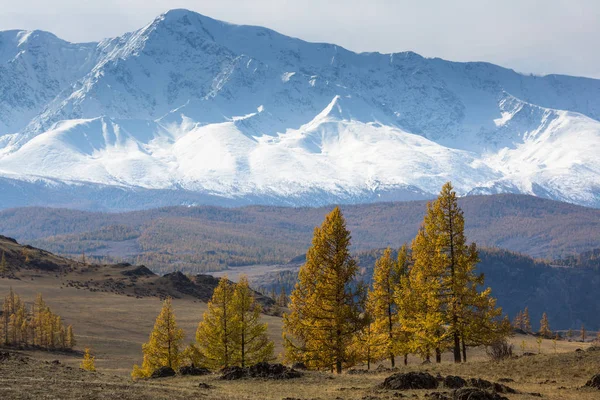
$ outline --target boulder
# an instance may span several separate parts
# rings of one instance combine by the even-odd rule
[[[392,375],[385,379],[383,383],[379,387],[383,389],[394,390],[428,389],[436,389],[438,386],[438,382],[436,378],[429,373],[417,372],[409,372],[407,373],[397,373]]]
[[[300,377],[302,373],[291,368],[289,368],[281,364],[271,364],[264,362],[262,362],[246,368],[236,366],[232,367],[228,367],[221,370],[221,375],[220,379],[227,380],[234,380],[246,378],[258,378],[275,380],[290,379]]]
[[[457,389],[465,387],[467,384],[466,380],[458,376],[454,376],[450,375],[445,377],[442,382],[444,386],[445,387],[451,389]]]
[[[258,363],[248,368],[248,373],[250,377],[255,378],[276,379],[274,380],[285,379],[290,379],[300,377],[301,373],[285,366],[281,364],[271,364],[264,362]]]
[[[166,366],[162,367],[161,367],[153,372],[151,375],[152,379],[168,377],[175,376],[176,372],[170,367]]]
[[[513,394],[517,393],[517,391],[505,385],[498,383],[492,382],[479,378],[472,378],[467,380],[467,386],[471,386],[475,388],[493,391],[499,393],[509,393]]]
[[[600,374],[595,374],[585,385],[586,387],[590,387],[595,388],[600,390]]]
[[[291,368],[297,370],[303,371],[308,369],[306,365],[302,362],[296,362],[292,364]]]
[[[233,367],[228,367],[224,368],[220,371],[221,375],[220,379],[225,380],[236,380],[244,378],[247,376],[247,372],[244,368],[236,366],[231,366]]]

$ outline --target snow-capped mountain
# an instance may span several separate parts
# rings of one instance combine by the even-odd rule
[[[121,209],[185,203],[317,205],[327,203],[428,198],[450,179],[461,194],[510,192],[526,193],[600,208],[600,80],[552,75],[543,77],[523,75],[488,63],[458,63],[424,58],[414,53],[354,53],[334,45],[304,42],[264,28],[228,24],[185,10],[170,10],[140,30],[98,43],[72,44],[45,32],[0,31],[0,190],[0,206],[44,204]]]

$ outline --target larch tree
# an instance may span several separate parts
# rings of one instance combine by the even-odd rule
[[[512,324],[515,329],[519,329],[524,330],[523,327],[523,315],[522,311],[519,311],[515,317]]]
[[[394,301],[397,307],[396,312],[392,344],[394,353],[397,354],[402,354],[404,357],[404,365],[408,365],[408,355],[411,351],[411,336],[409,331],[402,326],[401,322],[403,309],[399,306],[400,302],[398,296],[403,294],[405,284],[409,286],[408,276],[411,263],[411,259],[406,244],[405,244],[399,249],[397,258],[396,269],[397,277],[396,281],[397,285],[394,289]]]
[[[364,310],[361,316],[363,323],[363,328],[357,332],[354,336],[350,346],[350,352],[352,359],[352,363],[367,363],[367,370],[370,370],[371,364],[384,358],[387,356],[386,349],[386,345],[388,340],[387,336],[376,333],[374,329],[373,311],[369,309],[370,304],[364,300],[365,305]]]
[[[546,313],[544,312],[542,316],[542,318],[540,322],[540,327],[539,334],[544,337],[547,338],[551,337],[552,332],[550,329],[548,318]]]
[[[84,370],[92,372],[96,371],[95,364],[95,357],[91,355],[90,350],[91,349],[87,348],[86,347],[83,360],[81,361],[80,368]]]
[[[525,307],[523,314],[523,327],[525,332],[531,333],[532,331],[530,316],[529,314],[528,307]]]
[[[309,368],[330,370],[340,373],[344,367],[352,364],[351,344],[356,333],[362,329],[364,322],[361,316],[361,311],[358,300],[364,293],[364,287],[355,284],[355,277],[359,268],[350,253],[351,237],[340,209],[337,207],[327,215],[322,225],[315,228],[312,244],[307,253],[306,262],[300,269],[296,285],[291,295],[289,306],[290,313],[284,314],[284,323],[283,334],[286,360],[304,362]]]
[[[261,307],[256,301],[253,292],[249,286],[247,276],[242,276],[239,281],[235,286],[232,301],[232,309],[233,313],[231,317],[233,323],[235,335],[233,339],[234,349],[233,355],[234,363],[243,367],[261,362],[271,361],[274,357],[274,343],[268,338],[267,331],[267,324],[260,321]]]
[[[398,316],[401,329],[410,336],[409,351],[416,354],[429,361],[434,352],[437,356],[441,354],[441,350],[447,337],[444,318],[444,307],[442,296],[442,287],[440,277],[444,268],[441,258],[436,254],[435,242],[424,227],[421,228],[412,243],[412,266],[407,276],[401,278],[401,286],[397,293],[397,302],[399,310]],[[432,207],[430,203],[428,209]]]
[[[67,348],[72,349],[74,348],[77,342],[76,343],[75,334],[74,336],[72,325],[68,325],[66,333],[66,342]]]
[[[226,275],[220,279],[218,286],[215,289],[212,297],[208,304],[208,310],[204,313],[203,319],[199,324],[196,333],[196,341],[199,352],[201,352],[205,359],[206,366],[212,369],[218,369],[235,365],[235,350],[236,346],[235,341],[238,335],[237,328],[238,324],[233,317],[234,313],[233,307],[234,285],[229,281]]]
[[[392,255],[392,250],[388,247],[381,257],[376,261],[373,274],[373,289],[369,291],[367,298],[372,321],[369,328],[374,336],[379,337],[376,343],[381,343],[380,349],[373,354],[376,361],[385,357],[389,358],[392,368],[395,367],[395,362],[394,345],[398,328],[397,308],[394,293],[399,284],[399,274],[397,264]]]
[[[176,370],[180,365],[182,357],[181,347],[184,334],[183,330],[178,328],[172,305],[171,299],[167,298],[163,303],[160,313],[157,318],[148,342],[142,345],[143,356],[143,362],[141,368],[137,365],[134,365],[132,377],[137,378],[150,376],[155,370],[161,367],[169,367]]]
[[[475,345],[486,344],[508,333],[506,325],[500,318],[502,311],[496,307],[489,288],[480,292],[479,288],[484,284],[484,276],[476,273],[475,269],[479,259],[477,249],[474,243],[468,245],[464,232],[464,215],[458,204],[456,193],[449,182],[443,186],[438,199],[428,204],[422,226],[413,243],[412,250],[413,266],[409,275],[408,293],[405,301],[414,314],[408,313],[403,323],[413,330],[416,346],[426,357],[435,349],[437,363],[441,361],[441,352],[445,346],[453,349],[454,361],[459,363],[466,358],[466,347],[470,342]]]

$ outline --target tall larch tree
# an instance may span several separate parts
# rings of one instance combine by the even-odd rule
[[[142,345],[142,349],[144,357],[141,368],[135,365],[132,373],[132,377],[137,378],[150,376],[155,370],[161,367],[168,367],[176,369],[180,366],[182,355],[182,342],[184,337],[184,333],[182,329],[178,328],[172,305],[171,299],[167,298],[163,303],[160,313],[157,318],[148,342]]]
[[[214,291],[211,299],[208,304],[208,309],[203,316],[203,320],[199,323],[196,334],[196,340],[198,349],[202,354],[208,367],[212,369],[218,369],[230,366],[235,365],[235,350],[236,346],[235,341],[238,336],[238,324],[233,317],[234,313],[233,306],[234,286],[225,275],[221,278],[217,287]]]
[[[399,320],[401,328],[410,338],[409,352],[418,354],[428,361],[434,353],[439,356],[446,340],[447,334],[445,327],[441,280],[440,277],[444,268],[441,259],[436,251],[435,242],[426,229],[422,226],[412,243],[412,266],[407,276],[401,279],[401,287],[397,294],[397,302],[399,309]],[[430,203],[428,209],[432,207]]]
[[[352,364],[351,344],[356,333],[362,329],[364,321],[361,317],[361,310],[357,299],[363,295],[364,287],[355,284],[355,277],[358,270],[356,262],[350,253],[351,237],[340,209],[337,207],[327,215],[321,227],[315,228],[312,244],[307,253],[306,262],[301,268],[298,275],[298,281],[291,295],[289,307],[290,312],[284,315],[284,325],[283,334],[286,360],[304,362],[310,369],[327,369],[341,373],[343,367]]]
[[[253,292],[249,286],[248,280],[246,276],[242,276],[235,287],[232,299],[232,309],[233,313],[231,317],[235,325],[234,331],[236,334],[234,338],[234,354],[233,352],[234,363],[243,367],[261,362],[271,361],[274,357],[274,343],[268,338],[267,331],[267,324],[260,321],[261,307],[256,301]]]
[[[479,288],[484,284],[484,275],[476,274],[475,269],[479,259],[475,244],[468,244],[464,232],[464,215],[458,204],[457,197],[450,183],[446,183],[435,201],[428,204],[421,229],[413,242],[413,258],[414,264],[410,274],[410,297],[419,319],[409,314],[407,325],[412,326],[415,334],[414,339],[428,345],[435,345],[436,361],[440,362],[442,349],[447,346],[453,350],[454,362],[459,363],[466,358],[465,348],[468,343],[483,344],[505,334],[506,328],[504,323],[500,318],[502,311],[496,307],[489,288],[480,292]]]
[[[399,296],[401,296],[404,291],[404,286],[409,286],[408,275],[411,264],[411,260],[406,243],[399,249],[396,266],[397,275],[397,284],[394,290],[394,301],[397,308],[395,318],[395,323],[392,342],[394,353],[404,355],[404,365],[408,365],[408,355],[411,351],[411,334],[401,323],[403,311],[400,306]]]
[[[373,274],[373,289],[368,293],[367,300],[371,314],[372,322],[372,334],[380,337],[381,348],[375,354],[374,359],[386,357],[389,358],[392,368],[395,367],[395,360],[394,345],[398,328],[397,308],[394,293],[399,284],[399,278],[398,266],[393,257],[391,248],[387,248],[381,257],[376,261]]]

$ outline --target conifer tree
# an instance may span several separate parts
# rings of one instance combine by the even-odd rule
[[[528,307],[525,307],[525,309],[523,313],[523,327],[525,332],[530,333],[532,332],[532,330],[530,318],[529,314]]]
[[[280,294],[277,300],[277,305],[279,305],[281,307],[287,307],[288,301],[288,297],[284,285],[281,286]]]
[[[523,327],[523,315],[522,311],[519,311],[515,317],[515,318],[513,321],[513,326],[515,329],[519,329],[524,330]]]
[[[301,268],[298,275],[298,281],[291,295],[289,307],[290,312],[284,315],[284,325],[283,334],[286,360],[304,362],[310,369],[326,369],[340,373],[344,367],[352,364],[351,345],[354,335],[362,329],[363,321],[360,317],[361,312],[357,299],[363,296],[364,288],[353,284],[358,268],[356,262],[350,254],[350,245],[351,237],[340,209],[337,207],[327,215],[321,227],[315,228],[312,244],[307,253],[306,262]]]
[[[272,360],[274,357],[274,343],[268,338],[267,331],[267,323],[260,323],[260,316],[262,309],[255,299],[252,291],[249,286],[247,276],[241,276],[239,281],[235,286],[232,301],[232,319],[234,323],[234,362],[242,367]]]
[[[397,298],[399,310],[399,319],[401,327],[410,337],[410,351],[419,355],[428,361],[432,354],[442,347],[447,337],[444,321],[444,313],[442,297],[441,275],[444,269],[435,248],[435,243],[422,226],[412,243],[412,267],[409,274],[401,280],[401,289],[398,293]],[[428,209],[432,208],[430,203]]]
[[[363,320],[363,328],[354,335],[353,340],[350,347],[353,360],[354,363],[366,362],[369,371],[372,363],[382,359],[387,355],[385,351],[388,339],[385,335],[377,334],[372,327],[374,326],[372,313],[369,309],[369,305],[368,302],[365,306],[365,310],[361,316]]]
[[[76,340],[74,335],[72,325],[68,325],[66,333],[66,347],[70,349],[72,349],[74,348],[76,344]]]
[[[91,349],[87,348],[86,347],[83,360],[81,361],[80,368],[85,370],[87,371],[94,372],[96,371],[95,364],[95,357],[91,355],[90,350]]]
[[[368,327],[370,334],[381,338],[375,343],[381,343],[381,348],[376,351],[372,354],[377,361],[386,356],[389,358],[392,368],[395,367],[395,361],[394,346],[398,330],[398,326],[397,308],[395,300],[395,289],[398,287],[400,278],[397,264],[393,258],[391,249],[387,248],[382,256],[376,261],[373,274],[373,290],[368,293],[367,300],[369,307],[372,323]]]
[[[234,313],[233,306],[234,286],[230,283],[226,275],[221,278],[217,287],[214,291],[211,299],[208,304],[208,309],[203,316],[203,320],[199,323],[196,334],[196,340],[199,351],[203,354],[206,359],[207,366],[212,369],[218,369],[230,366],[235,365],[235,340],[238,335],[237,324],[233,317]]]
[[[450,183],[446,183],[435,201],[428,204],[422,226],[412,245],[413,250],[412,257],[414,262],[409,277],[405,299],[405,306],[413,309],[408,313],[402,313],[406,318],[402,321],[412,332],[416,350],[427,358],[435,350],[436,361],[441,362],[441,351],[447,346],[453,349],[454,360],[457,364],[466,358],[466,345],[487,344],[508,333],[510,325],[500,320],[501,309],[497,308],[489,288],[480,292],[478,288],[484,284],[483,275],[475,273],[475,267],[479,260],[475,243],[468,245],[464,232],[464,215],[458,204],[457,197]]]
[[[156,369],[167,366],[173,369],[177,369],[180,365],[182,356],[181,349],[184,333],[182,329],[178,328],[172,306],[171,298],[167,298],[164,302],[160,313],[157,318],[148,342],[142,345],[142,349],[144,356],[141,368],[135,365],[132,374],[134,378],[150,376]]]
[[[411,351],[411,336],[409,330],[405,329],[400,322],[403,318],[403,313],[398,296],[401,296],[404,290],[404,285],[409,285],[408,277],[411,261],[406,244],[405,244],[399,249],[396,267],[397,275],[397,284],[394,290],[394,301],[396,305],[395,330],[393,340],[393,349],[395,354],[404,354],[404,365],[408,365],[408,355]]]
[[[550,337],[552,333],[550,329],[547,315],[544,311],[542,318],[540,322],[540,327],[539,334],[544,337],[548,338]]]

